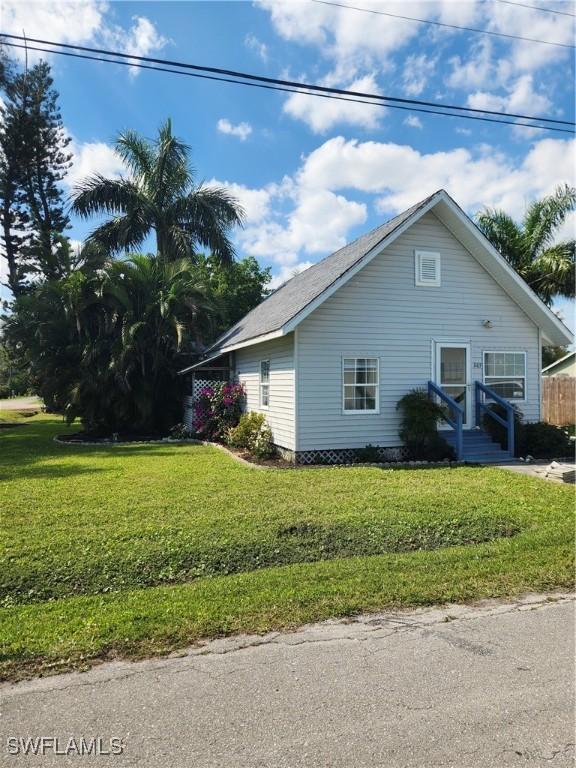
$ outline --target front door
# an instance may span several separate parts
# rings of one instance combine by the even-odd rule
[[[436,342],[436,383],[464,409],[463,422],[464,428],[471,428],[471,393],[470,358],[470,348],[468,344]]]

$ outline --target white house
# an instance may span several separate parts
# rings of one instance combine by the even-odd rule
[[[571,344],[572,334],[500,255],[444,189],[439,191],[368,233],[288,281],[227,332],[207,351],[206,359],[189,369],[197,378],[210,379],[212,369],[229,369],[231,377],[245,384],[248,410],[264,412],[278,448],[298,462],[343,460],[355,449],[371,444],[396,453],[401,449],[397,404],[402,395],[415,387],[428,388],[431,396],[445,401],[452,416],[446,427],[462,459],[502,459],[502,454],[479,429],[486,402],[501,398],[520,407],[527,421],[540,420],[541,346]]]

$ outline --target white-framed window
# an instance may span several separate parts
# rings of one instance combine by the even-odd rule
[[[415,285],[421,287],[440,287],[441,283],[441,262],[440,253],[420,250],[415,250]]]
[[[270,393],[270,360],[260,360],[259,399],[260,408],[265,409],[269,409]]]
[[[379,359],[367,357],[358,358],[354,357],[343,357],[343,413],[349,414],[379,413]]]
[[[484,384],[492,389],[502,397],[508,400],[526,400],[526,353],[522,351],[484,351],[483,370]]]

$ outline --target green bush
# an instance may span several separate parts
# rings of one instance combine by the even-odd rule
[[[513,406],[514,410],[515,434],[515,456],[532,456],[536,458],[553,459],[572,455],[574,450],[566,430],[544,422],[524,423],[522,415],[517,406]],[[483,427],[502,448],[507,449],[507,429],[485,413],[483,417]],[[502,418],[506,419],[506,409],[498,404],[491,404],[488,408]]]
[[[232,447],[246,450],[258,458],[263,459],[272,457],[275,453],[271,429],[266,422],[264,415],[256,412],[251,412],[242,415],[236,427],[229,429],[226,434],[226,443]]]
[[[383,461],[378,447],[371,444],[367,444],[364,448],[356,449],[355,452],[355,456],[358,462],[365,463],[377,463]]]
[[[401,398],[396,407],[402,412],[402,419],[399,434],[409,453],[411,459],[435,461],[446,459],[452,459],[456,456],[453,449],[437,432],[438,423],[445,417],[445,410],[430,399],[424,390],[413,389]]]
[[[574,455],[574,448],[567,434],[562,428],[543,422],[535,422],[522,425],[520,444],[519,448],[521,455],[525,456],[529,455],[537,458],[556,459]]]
[[[507,450],[507,428],[499,423],[486,413],[483,413],[482,422],[482,427],[492,438],[496,442],[505,450]],[[522,450],[522,435],[523,431],[522,414],[517,406],[513,405],[514,412],[515,434],[515,456],[523,455]],[[507,409],[503,406],[497,403],[491,403],[487,408],[506,421],[507,418]]]

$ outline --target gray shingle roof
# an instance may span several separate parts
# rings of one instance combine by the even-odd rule
[[[280,329],[327,289],[376,246],[428,202],[435,195],[431,195],[390,220],[367,233],[290,279],[267,298],[218,339],[208,351],[211,357],[228,347]]]

